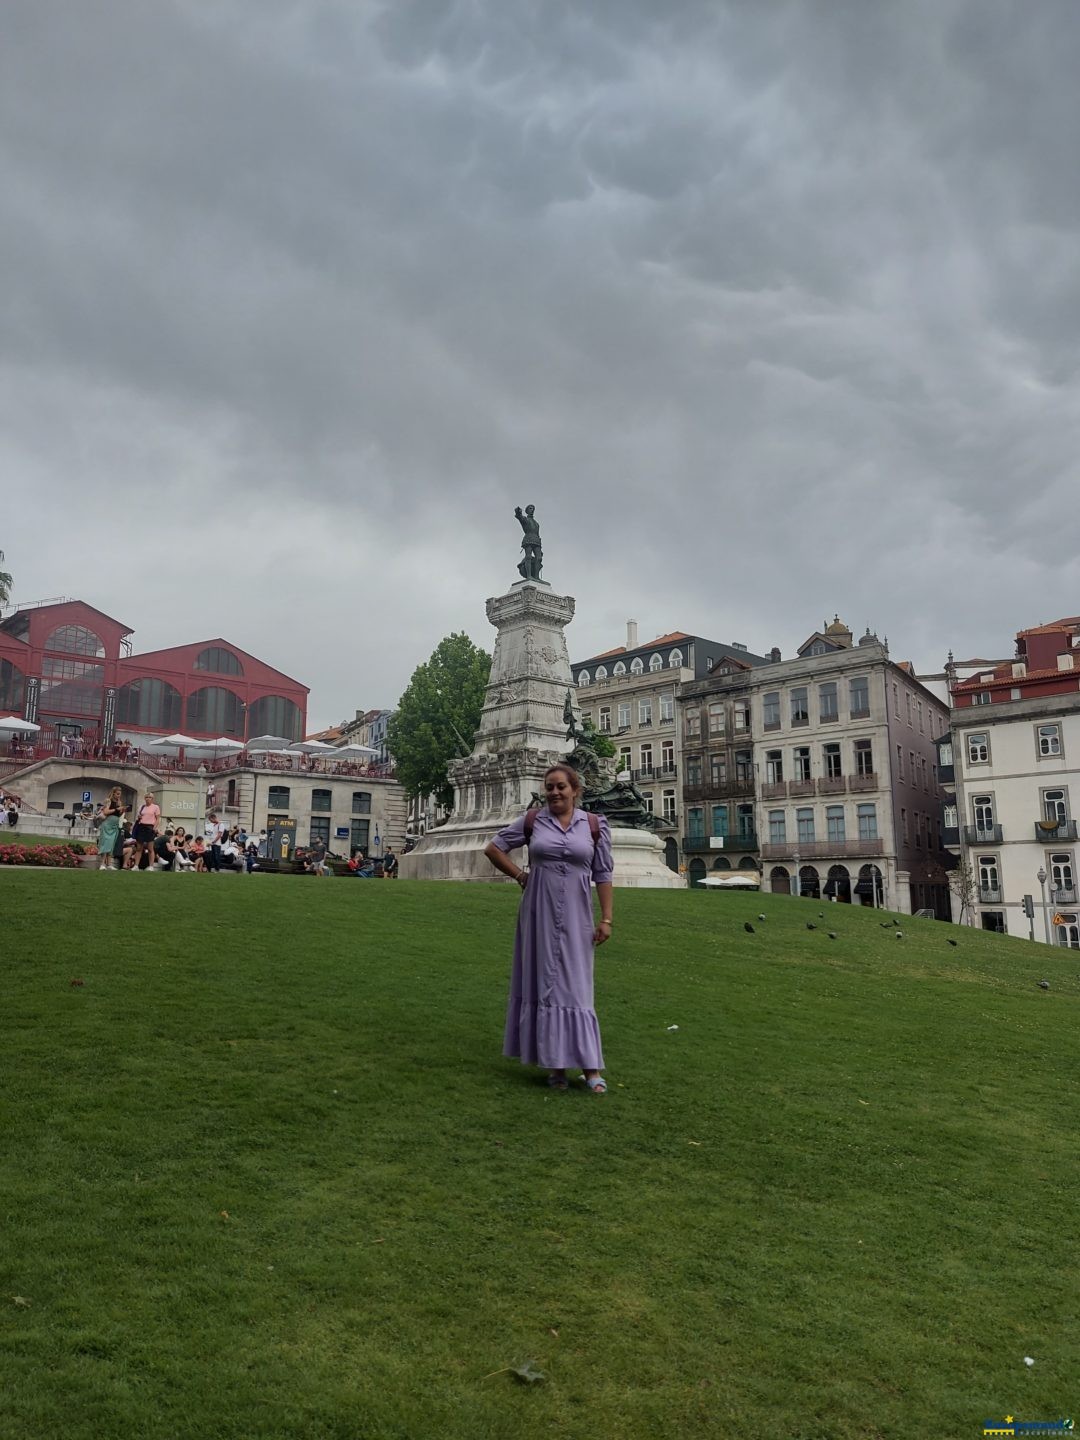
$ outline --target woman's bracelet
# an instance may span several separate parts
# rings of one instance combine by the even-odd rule
[[[607,925],[609,928],[613,928],[613,922],[609,919],[601,917],[599,924]]]

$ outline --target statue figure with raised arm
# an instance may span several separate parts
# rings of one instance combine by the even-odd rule
[[[521,525],[523,532],[522,547],[524,554],[517,568],[524,580],[540,581],[543,558],[539,525],[534,516],[534,504],[528,504],[523,512],[520,506],[515,508],[515,515]]]

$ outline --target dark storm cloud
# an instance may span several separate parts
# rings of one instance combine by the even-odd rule
[[[578,596],[575,652],[617,644],[627,614],[655,632],[680,627],[788,650],[829,612],[889,632],[895,650],[937,669],[944,650],[1002,652],[1016,627],[1076,609],[1074,579],[1080,198],[1074,178],[1080,19],[1071,0],[1029,6],[984,0],[738,4],[496,0],[148,5],[102,0],[79,14],[53,0],[9,4],[0,56],[0,146],[5,169],[0,247],[5,484],[23,495],[2,539],[23,599],[67,590],[123,614],[145,647],[221,631],[312,683],[317,719],[394,698],[414,664],[453,626],[486,641],[482,599],[515,577],[513,504],[534,499],[544,527],[548,577]],[[61,557],[117,543],[131,553],[164,545],[193,578],[216,577],[179,621],[95,568],[68,577]],[[309,639],[312,608],[333,617],[390,597],[397,643],[348,625],[345,661],[331,663]],[[272,603],[220,608],[218,582],[233,576]],[[992,594],[969,583],[992,571]]]

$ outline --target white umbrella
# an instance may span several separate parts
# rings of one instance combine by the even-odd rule
[[[179,733],[149,741],[147,748],[157,748],[164,749],[169,748],[176,749],[195,746],[201,743],[189,737]]]
[[[324,742],[316,740],[307,740],[293,743],[289,748],[291,752],[297,752],[307,754],[317,754],[335,751],[336,747]]]
[[[352,743],[338,747],[334,747],[334,757],[347,759],[378,757],[381,752],[374,748]]]
[[[262,735],[248,739],[247,746],[248,751],[273,751],[277,752],[286,748],[292,743],[287,737],[283,737],[271,735]]]
[[[9,715],[0,718],[0,732],[23,733],[38,733],[42,727],[19,716]]]
[[[189,741],[187,747],[200,753],[217,755],[238,753],[244,750],[244,744],[235,740],[225,737],[221,737],[214,739]]]

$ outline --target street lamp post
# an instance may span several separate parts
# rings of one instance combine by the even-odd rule
[[[206,777],[208,772],[205,763],[200,763],[197,770],[198,783],[197,806],[197,835],[203,835],[205,830],[206,798]]]
[[[1046,888],[1047,872],[1041,865],[1036,876],[1041,888],[1041,901],[1044,924],[1045,942],[1051,944],[1049,918],[1046,902]]]

